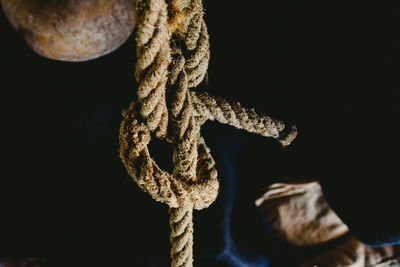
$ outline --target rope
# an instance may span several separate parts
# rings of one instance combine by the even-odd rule
[[[283,122],[272,118],[264,114],[259,114],[253,109],[244,108],[237,102],[229,102],[220,97],[215,97],[211,96],[206,93],[196,92],[191,92],[193,107],[195,111],[195,115],[198,116],[204,117],[209,120],[215,120],[223,124],[227,124],[235,127],[239,129],[243,129],[249,132],[255,133],[265,137],[272,137],[276,139],[284,146],[288,146],[297,137],[297,129],[295,125],[291,125],[288,130]]]
[[[141,103],[141,107],[140,114],[147,119],[147,125],[151,131],[155,131],[156,135],[161,138],[165,136],[168,123],[168,114],[165,102],[165,88],[168,76],[168,67],[171,61],[169,41],[170,37],[167,21],[167,6],[165,2],[161,0],[150,0],[146,1],[137,1],[137,14],[138,14],[136,39],[137,61],[135,70],[135,76],[139,86],[137,94],[139,103]]]
[[[204,27],[202,3],[200,0],[194,0],[192,1],[173,1],[173,4],[177,4],[179,9],[178,13],[185,13],[186,19],[182,21],[182,25],[176,30],[171,43],[173,61],[171,65],[170,72],[169,88],[171,92],[171,99],[169,107],[171,123],[171,129],[168,140],[174,142],[173,161],[174,168],[173,176],[180,180],[193,183],[197,182],[196,170],[198,162],[198,145],[200,133],[200,126],[196,121],[194,115],[189,88],[197,86],[203,79],[207,71],[209,50],[208,34]],[[171,219],[170,220],[171,234],[170,234],[172,266],[192,266],[193,258],[193,222],[192,224],[193,205],[185,202],[178,208],[170,208]],[[213,190],[210,194],[216,198],[218,191],[218,185],[213,188],[206,188]],[[215,180],[217,183],[216,175]]]
[[[243,108],[239,103],[227,101],[221,98],[189,90],[199,84],[205,77],[210,57],[209,38],[203,16],[202,0],[172,0],[167,3],[163,0],[136,0],[137,18],[136,48],[138,57],[136,64],[135,76],[139,85],[136,102],[132,102],[128,109],[123,112],[123,119],[120,130],[120,156],[128,173],[143,191],[149,193],[152,198],[169,206],[171,234],[170,235],[172,267],[193,266],[193,209],[204,209],[211,205],[218,195],[219,185],[214,161],[200,133],[201,125],[208,120],[215,120],[251,132],[277,139],[286,147],[296,136],[297,130],[294,125],[288,130],[283,122],[272,119],[266,115],[259,115],[252,109]],[[171,174],[161,169],[151,157],[147,147],[150,141],[152,131],[158,138],[173,143],[173,173]]]
[[[215,163],[211,156],[209,148],[205,144],[204,140],[199,135],[197,141],[198,144],[197,149],[198,154],[196,172],[196,182],[179,179],[160,168],[157,164],[151,157],[147,147],[151,139],[150,131],[147,126],[144,120],[140,119],[137,103],[132,103],[128,109],[123,112],[124,119],[121,125],[120,132],[120,156],[126,168],[129,175],[133,178],[140,188],[147,192],[157,201],[166,203],[170,208],[177,208],[182,204],[191,203],[195,209],[199,210],[208,207],[217,197],[219,185],[217,178],[217,172],[214,166]]]

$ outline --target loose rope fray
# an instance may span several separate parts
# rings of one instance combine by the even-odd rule
[[[190,90],[200,84],[206,75],[210,56],[209,39],[206,25],[203,18],[202,0],[136,0],[137,20],[136,46],[137,56],[135,77],[139,85],[136,102],[131,103],[128,109],[123,112],[124,119],[120,129],[120,156],[128,173],[143,191],[147,192],[157,201],[165,203],[169,206],[171,234],[170,233],[172,267],[193,266],[193,209],[201,210],[211,205],[218,195],[219,185],[215,163],[200,133],[201,126],[208,120],[213,120],[268,137],[276,138],[284,146],[289,145],[297,135],[296,126],[286,127],[284,123],[256,113],[253,109],[247,109],[235,102],[229,102],[221,98]],[[151,139],[151,132],[159,139],[173,143],[173,173],[171,174],[161,169],[151,157],[147,147]]]

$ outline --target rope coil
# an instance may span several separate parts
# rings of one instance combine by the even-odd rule
[[[136,0],[137,18],[136,49],[138,57],[134,76],[139,84],[137,102],[133,102],[123,114],[123,119],[120,130],[120,156],[128,173],[142,190],[150,194],[152,198],[169,206],[171,234],[170,234],[172,266],[193,266],[193,209],[204,209],[211,205],[218,195],[219,185],[215,163],[200,133],[201,125],[207,120],[215,120],[251,132],[277,139],[285,146],[290,144],[296,136],[297,130],[294,125],[286,134],[287,128],[283,122],[258,114],[252,109],[243,108],[239,103],[227,101],[218,97],[213,97],[205,93],[188,90],[197,86],[205,77],[210,57],[209,38],[203,16],[202,0]],[[147,146],[151,139],[152,132],[159,138],[173,144],[173,173],[171,174],[161,169],[151,157]]]

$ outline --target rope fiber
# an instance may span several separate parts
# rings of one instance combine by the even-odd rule
[[[206,25],[203,18],[202,0],[136,0],[137,20],[136,44],[137,58],[135,69],[135,77],[139,85],[136,102],[132,102],[128,109],[123,112],[123,119],[120,130],[120,157],[128,173],[143,191],[147,192],[152,198],[169,206],[170,219],[171,267],[193,266],[193,209],[201,210],[212,204],[218,195],[219,185],[215,163],[200,133],[201,125],[208,120],[213,120],[268,137],[272,137],[279,140],[283,146],[289,145],[297,136],[296,126],[286,127],[283,122],[273,119],[266,115],[259,115],[252,109],[243,108],[238,102],[229,102],[219,97],[214,97],[204,93],[188,90],[199,85],[206,75],[210,57],[209,38]],[[151,132],[160,139],[173,144],[173,170],[172,174],[161,169],[151,157],[147,146],[151,139]]]

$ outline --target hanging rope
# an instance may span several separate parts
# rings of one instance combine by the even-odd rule
[[[296,137],[297,131],[294,126],[288,129],[283,122],[272,119],[265,115],[258,115],[254,110],[243,108],[240,104],[202,93],[188,90],[199,85],[206,75],[210,54],[207,28],[203,18],[203,9],[201,0],[174,0],[166,2],[162,0],[136,0],[137,18],[136,48],[138,57],[136,65],[135,76],[139,85],[137,98],[123,114],[124,119],[120,131],[120,156],[127,171],[141,189],[147,192],[157,201],[165,203],[169,206],[171,234],[170,234],[172,266],[193,266],[193,208],[198,210],[208,207],[217,198],[219,187],[215,163],[200,133],[201,125],[207,120],[214,120],[264,136],[276,138],[286,147]],[[147,147],[150,141],[152,132],[160,139],[173,143],[173,173],[171,174],[161,169],[151,157]]]

